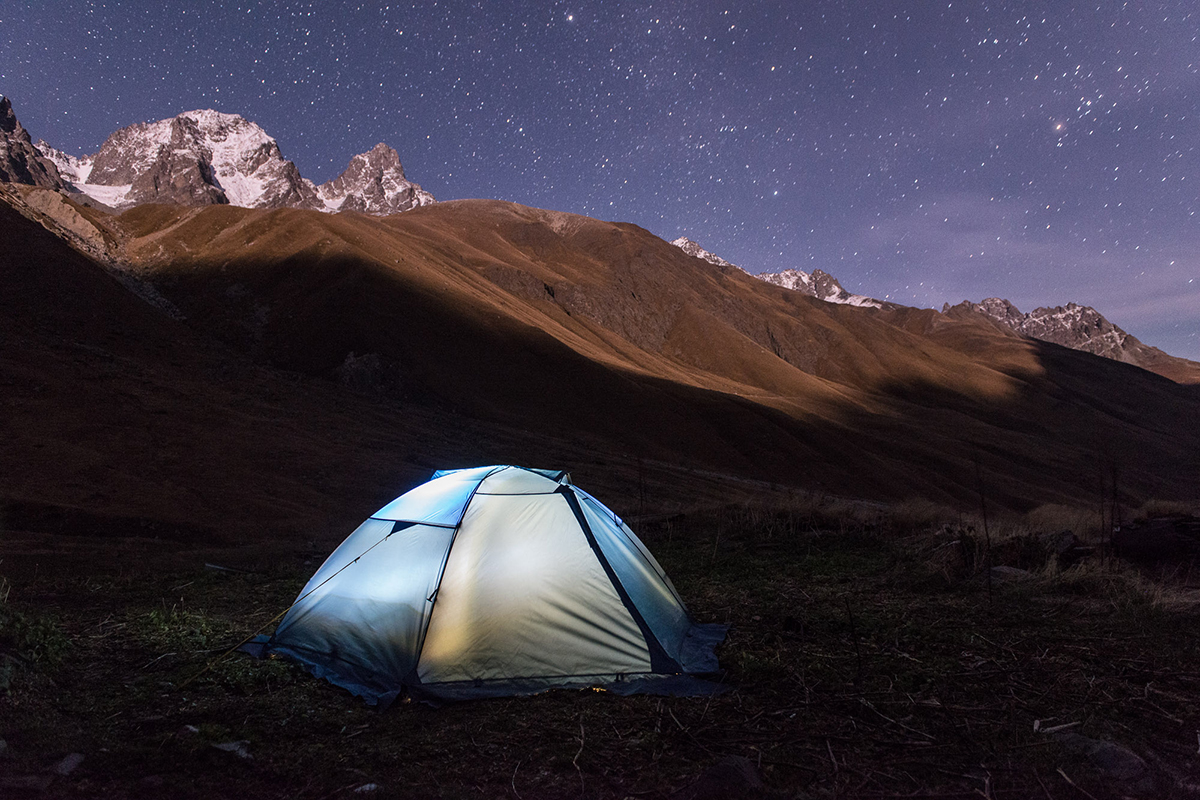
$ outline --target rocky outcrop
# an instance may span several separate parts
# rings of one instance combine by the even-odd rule
[[[346,170],[337,178],[318,187],[317,191],[327,210],[336,211],[351,210],[380,215],[398,213],[435,202],[431,194],[407,179],[396,150],[380,142],[369,152],[354,156]]]
[[[64,188],[64,184],[54,163],[42,155],[33,144],[30,136],[17,119],[9,98],[0,95],[0,181],[53,188]]]

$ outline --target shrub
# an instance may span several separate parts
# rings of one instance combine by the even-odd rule
[[[56,623],[47,617],[23,612],[13,607],[8,601],[11,588],[5,579],[0,578],[0,692],[7,693],[11,692],[21,674],[44,670],[49,671],[59,666],[69,646],[69,641]]]

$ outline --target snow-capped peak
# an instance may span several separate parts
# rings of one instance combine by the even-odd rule
[[[854,295],[845,290],[835,278],[819,269],[811,273],[793,269],[789,269],[779,273],[764,273],[753,276],[766,282],[805,294],[827,302],[865,307],[883,308],[885,304],[881,301],[861,295]],[[702,248],[698,243],[685,237],[680,237],[670,243],[680,248],[686,253],[717,265],[744,269]]]
[[[331,211],[353,209],[378,214],[392,213],[435,201],[431,195],[405,178],[397,153],[385,144],[352,160],[350,168],[341,177],[319,188],[301,176],[295,165],[282,157],[277,142],[258,125],[238,115],[200,108],[160,121],[134,124],[112,134],[95,155],[76,159],[40,141],[37,149],[58,166],[62,175],[78,190],[103,203],[120,208],[151,202],[191,205],[226,204],[256,208],[290,207]]]
[[[435,202],[432,195],[406,178],[398,153],[388,145],[379,143],[369,152],[353,156],[348,167],[339,177],[316,188],[327,211],[355,210],[373,214],[392,214]]]
[[[778,286],[797,291],[827,302],[864,307],[883,308],[885,304],[881,301],[866,296],[853,294],[844,289],[835,278],[822,270],[818,269],[810,273],[801,270],[790,269],[777,273],[763,273],[755,277]]]
[[[696,242],[686,237],[680,237],[670,243],[681,249],[690,256],[696,257],[718,266],[741,268],[734,264],[704,249]]]

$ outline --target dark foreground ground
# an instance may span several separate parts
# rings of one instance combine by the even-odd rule
[[[577,798],[825,797],[1156,798],[1200,795],[1200,609],[1185,569],[1149,576],[1097,555],[1064,572],[1038,539],[994,532],[993,563],[1035,568],[986,581],[986,550],[978,531],[870,518],[832,508],[776,511],[745,507],[644,522],[638,527],[699,619],[733,624],[720,654],[730,692],[715,698],[618,697],[590,690],[444,706],[400,704],[381,714],[289,664],[221,654],[286,608],[325,553],[179,552],[167,559],[151,542],[106,542],[104,563],[61,556],[62,543],[9,530],[0,546],[0,785],[0,797],[280,797],[295,798],[408,797]]]

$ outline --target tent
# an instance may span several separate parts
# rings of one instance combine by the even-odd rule
[[[313,673],[360,696],[371,704],[389,705],[402,691],[417,699],[448,700],[536,693],[550,688],[600,686],[617,692],[700,693],[715,686],[693,676],[718,670],[714,648],[725,637],[726,625],[696,625],[658,562],[619,516],[572,483],[566,473],[507,465],[435,472],[433,478],[386,505],[351,533],[310,579],[273,634],[260,643],[260,655],[280,655],[300,662]]]

